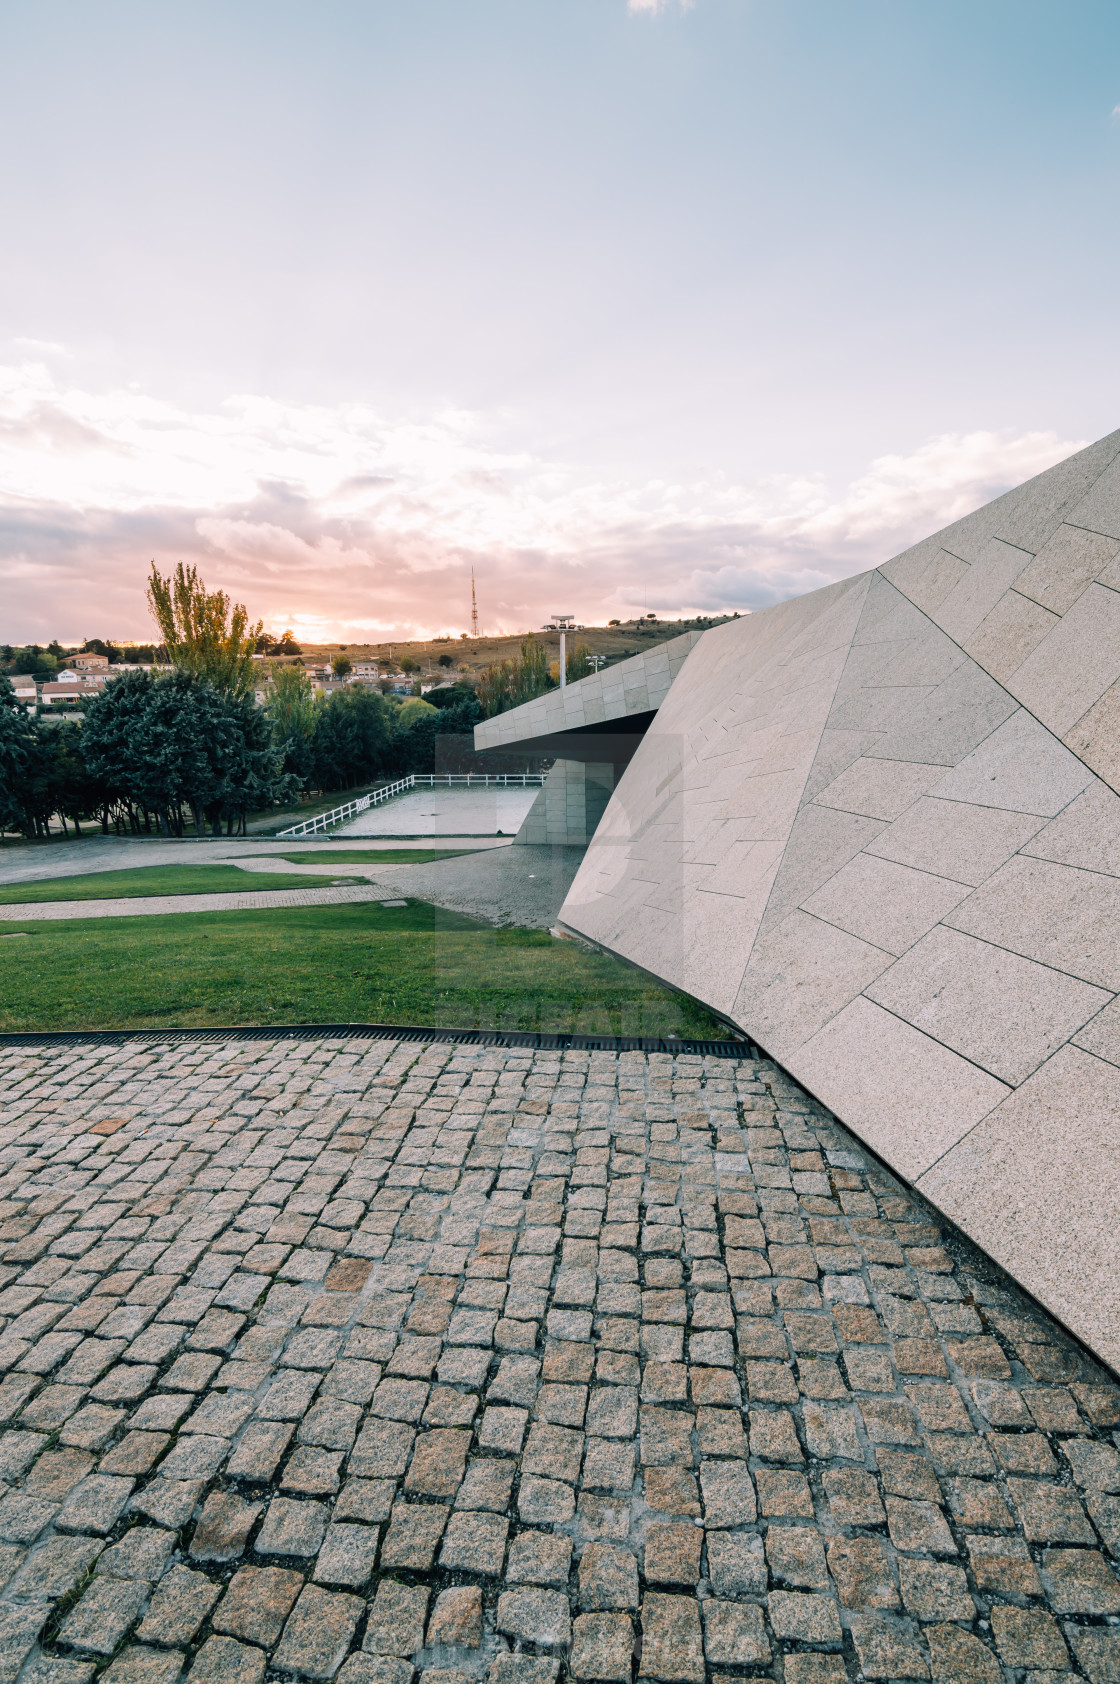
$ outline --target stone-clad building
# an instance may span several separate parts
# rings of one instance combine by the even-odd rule
[[[478,726],[478,748],[520,746],[560,756],[520,839],[590,844],[561,915],[562,925],[696,996],[738,1026],[1114,1366],[1120,1359],[1120,1269],[1115,1242],[1120,1204],[1120,433],[1115,433],[864,575],[665,645]]]

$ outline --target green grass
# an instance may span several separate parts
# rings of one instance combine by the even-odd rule
[[[324,864],[328,860],[346,864],[371,864],[406,863],[419,864],[481,851],[474,849],[461,849],[409,848],[404,847],[379,849],[331,848],[329,855],[322,850],[288,853],[268,857],[281,858],[290,863]]]
[[[205,864],[200,863],[119,870],[0,886],[0,904],[21,904],[111,898],[131,898],[152,895],[168,895],[318,887],[331,884],[335,878],[292,874],[248,872],[235,865]]]
[[[0,969],[0,1031],[339,1022],[373,1022],[490,1029],[723,1038],[727,1032],[701,1007],[621,962],[538,931],[492,928],[417,901],[397,910],[370,904],[30,923]]]

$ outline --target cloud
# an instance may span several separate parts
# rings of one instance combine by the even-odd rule
[[[605,480],[581,465],[510,449],[489,417],[451,409],[423,419],[395,420],[365,405],[303,406],[257,395],[237,395],[214,411],[194,413],[137,390],[86,391],[56,380],[39,361],[0,369],[0,587],[4,640],[151,635],[143,597],[147,565],[190,561],[277,630],[288,624],[309,639],[346,641],[459,631],[469,623],[471,567],[477,575],[482,624],[490,631],[527,629],[559,610],[593,623],[647,609],[669,615],[762,607],[873,565],[1074,451],[1080,442],[1041,432],[1010,437],[987,431],[939,435],[908,454],[878,457],[846,487],[832,487],[820,476],[791,476],[750,484],[717,477],[688,483]]]
[[[21,352],[31,352],[41,356],[69,359],[71,354],[65,346],[56,342],[20,336],[12,340],[12,344]]]
[[[29,445],[33,448],[70,454],[86,450],[101,450],[120,451],[121,447],[94,428],[86,425],[51,402],[39,402],[15,417],[0,416],[0,436],[10,449],[16,443]]]
[[[632,14],[655,15],[669,9],[674,0],[627,0],[627,9]],[[696,0],[676,0],[682,11],[691,10]]]

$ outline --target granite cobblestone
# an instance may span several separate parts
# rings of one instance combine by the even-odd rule
[[[0,1050],[0,1671],[11,1684],[89,1684],[101,1666],[110,1684],[258,1684],[266,1676],[354,1684],[523,1684],[721,1681],[750,1674],[789,1684],[898,1679],[1114,1684],[1120,1679],[1120,1394],[1115,1381],[770,1062],[667,1054],[537,1051],[329,1039],[246,1043]]]

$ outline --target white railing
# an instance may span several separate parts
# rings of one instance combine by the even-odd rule
[[[545,774],[411,774],[353,801],[279,832],[277,839],[299,838],[327,830],[354,816],[416,787],[451,787],[460,785],[470,787],[538,787],[544,784]]]
[[[413,775],[411,780],[414,784],[432,788],[458,785],[487,787],[491,785],[501,787],[539,787],[544,784],[546,773],[524,774],[421,774]]]

